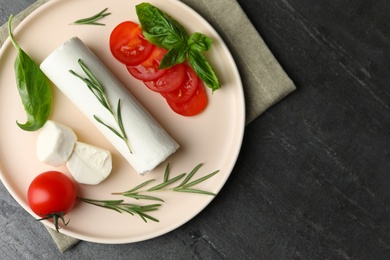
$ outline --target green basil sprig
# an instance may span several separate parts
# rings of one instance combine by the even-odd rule
[[[170,16],[156,7],[148,3],[142,3],[137,5],[136,6],[136,12],[142,28],[145,38],[152,43],[168,50],[160,64],[160,68],[168,68],[174,65],[184,62],[188,57],[190,64],[198,76],[205,82],[207,86],[211,88],[213,92],[221,87],[218,79],[214,71],[202,52],[210,50],[212,43],[212,39],[205,35],[197,32],[190,36],[182,25]]]
[[[8,24],[8,30],[10,38],[14,46],[17,50],[17,56],[15,60],[14,67],[18,91],[25,109],[27,116],[27,122],[23,124],[16,122],[21,129],[28,131],[35,131],[42,127],[48,119],[51,109],[51,91],[49,83],[46,77],[37,64],[25,53],[14,39],[11,28],[13,16],[11,14]]]

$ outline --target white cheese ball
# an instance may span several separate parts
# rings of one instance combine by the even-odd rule
[[[36,148],[37,156],[39,160],[45,163],[56,167],[61,165],[65,163],[68,159],[72,153],[77,140],[77,136],[76,135],[71,128],[62,124],[49,120],[48,120],[41,129],[37,139]]]

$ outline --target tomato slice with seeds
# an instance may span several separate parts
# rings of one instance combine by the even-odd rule
[[[186,65],[182,64],[178,64],[166,69],[166,71],[162,76],[155,80],[149,81],[144,81],[145,85],[150,89],[156,92],[163,93],[170,92],[174,91],[180,87],[184,81],[186,73]]]
[[[182,103],[188,101],[192,96],[195,92],[198,86],[198,81],[201,81],[200,80],[194,71],[191,67],[185,64],[181,64],[184,66],[185,70],[185,77],[180,87],[173,91],[165,93],[161,93],[163,97],[164,97],[168,100],[175,103]]]
[[[134,66],[127,66],[127,68],[131,75],[137,79],[144,81],[150,81],[155,80],[162,76],[166,71],[168,69],[164,69],[160,70],[159,67],[160,63],[167,51],[166,49],[155,46],[153,50],[150,54],[148,58],[139,64]]]
[[[179,103],[174,102],[168,99],[166,99],[168,104],[174,112],[184,116],[194,116],[200,113],[207,107],[208,101],[206,93],[204,89],[203,82],[200,80],[198,80],[197,88],[196,88],[195,92],[189,100],[185,102]]]
[[[112,32],[109,40],[110,48],[111,52],[116,59],[122,63],[131,66],[139,64],[148,58],[150,54],[153,50],[155,46],[144,38],[140,25],[131,21],[125,21],[116,26]]]

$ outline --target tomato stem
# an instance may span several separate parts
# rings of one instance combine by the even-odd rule
[[[53,219],[54,225],[57,232],[59,233],[59,229],[60,229],[58,220],[60,219],[65,226],[67,226],[70,221],[69,219],[66,223],[64,217],[64,213],[62,212],[58,212],[60,213],[52,213],[48,214],[44,217],[40,219],[37,219],[37,221],[40,221],[48,219]]]

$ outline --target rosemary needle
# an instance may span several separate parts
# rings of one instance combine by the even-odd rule
[[[97,14],[90,17],[85,18],[74,21],[72,24],[81,25],[96,25],[103,26],[106,24],[100,23],[95,22],[109,15],[111,15],[111,13],[107,13],[105,12],[109,9],[107,8],[106,8],[102,10],[102,11]]]

